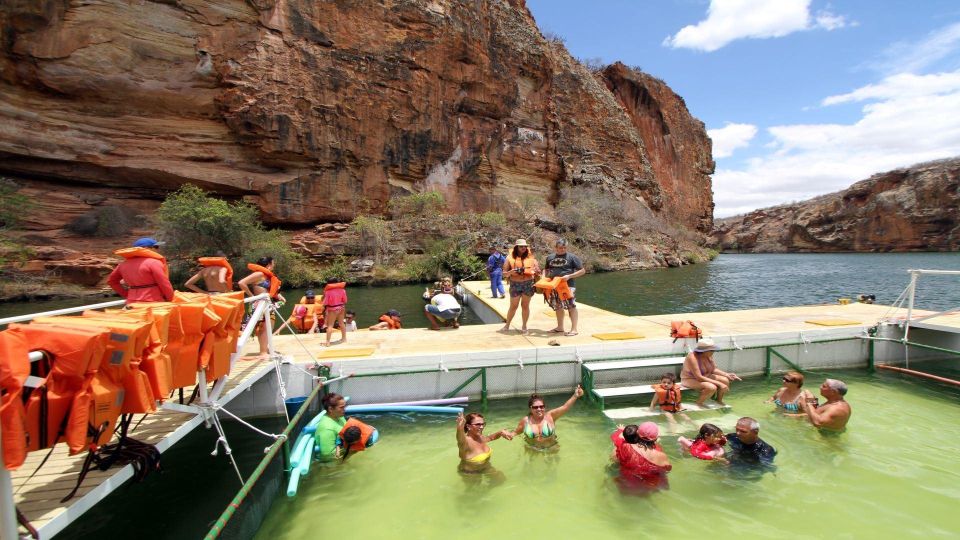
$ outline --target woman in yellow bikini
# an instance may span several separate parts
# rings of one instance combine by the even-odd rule
[[[460,460],[458,471],[462,473],[489,473],[494,471],[490,463],[492,452],[487,443],[500,438],[512,439],[513,435],[507,428],[488,436],[482,434],[485,424],[484,417],[478,413],[471,413],[465,416],[461,413],[457,418],[457,429],[456,434]]]

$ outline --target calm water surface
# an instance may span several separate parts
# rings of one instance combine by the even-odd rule
[[[960,270],[960,253],[907,253],[903,254],[726,254],[709,263],[670,269],[592,274],[577,280],[577,297],[581,302],[623,314],[636,315],[695,312],[834,303],[841,297],[856,299],[857,294],[875,294],[877,303],[892,304],[908,284],[907,270],[913,268]],[[427,327],[428,323],[423,314],[422,284],[387,287],[348,286],[349,308],[357,312],[358,325],[362,327],[374,324],[382,312],[397,308],[403,315],[404,327]],[[921,279],[916,305],[928,309],[947,309],[960,306],[960,277],[926,276]],[[0,317],[79,305],[77,300],[0,304]],[[287,317],[305,290],[283,291],[289,301],[280,311]],[[467,309],[463,317],[463,324],[481,324],[480,319]],[[110,300],[105,298],[85,302],[89,303]]]

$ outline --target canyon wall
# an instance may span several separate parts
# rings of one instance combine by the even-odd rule
[[[390,197],[430,189],[444,193],[450,212],[516,211],[532,198],[554,207],[564,197],[577,197],[577,186],[600,188],[622,202],[624,217],[667,237],[679,232],[697,244],[712,230],[711,143],[701,122],[691,116],[682,99],[659,80],[617,63],[594,73],[571,56],[561,42],[543,37],[523,0],[100,0],[92,3],[63,0],[5,0],[0,9],[0,176],[14,180],[37,204],[26,222],[28,244],[35,246],[67,246],[85,253],[110,251],[120,239],[83,238],[64,226],[105,205],[149,217],[166,194],[188,182],[227,198],[246,200],[258,206],[265,223],[302,230],[320,222],[348,221],[359,213],[388,214]]]
[[[880,173],[857,183],[845,190],[797,203],[762,209],[740,216],[717,220],[714,237],[721,250],[745,252],[820,252],[857,251],[876,252],[899,251],[960,251],[960,157]]]

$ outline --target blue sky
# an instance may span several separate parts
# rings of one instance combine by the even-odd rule
[[[746,0],[526,0],[542,31],[562,37],[572,56],[611,63],[618,60],[665,80],[685,100],[692,114],[705,123],[713,141],[717,170],[713,178],[717,218],[840,190],[875,173],[920,162],[960,155],[960,2],[933,0],[894,1]]]

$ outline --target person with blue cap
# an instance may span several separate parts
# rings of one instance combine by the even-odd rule
[[[171,301],[174,295],[174,291],[169,279],[169,273],[165,257],[159,254],[156,250],[162,244],[153,238],[145,237],[135,241],[132,247],[117,250],[113,253],[125,259],[113,270],[108,279],[108,284],[121,296],[126,299],[127,304],[139,302],[156,302]]]

